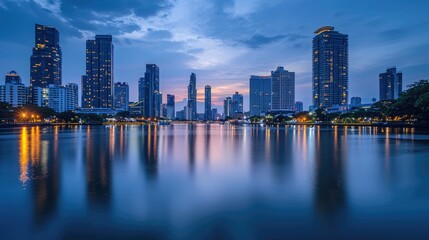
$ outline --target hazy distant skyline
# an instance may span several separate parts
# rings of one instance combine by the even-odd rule
[[[335,26],[338,31],[349,35],[349,97],[360,96],[364,102],[370,102],[372,97],[378,97],[378,74],[385,71],[387,67],[394,66],[404,73],[404,86],[421,79],[429,79],[429,19],[426,12],[429,7],[429,2],[421,0],[411,2],[401,0],[393,2],[385,0],[373,1],[355,1],[327,0],[323,1],[297,0],[265,0],[171,1],[108,0],[100,1],[74,0],[0,0],[0,19],[3,23],[0,35],[1,46],[0,71],[3,75],[12,70],[18,71],[25,85],[29,85],[30,57],[34,41],[34,23],[55,26],[60,32],[60,42],[63,53],[63,83],[78,83],[81,92],[80,78],[85,72],[85,41],[97,34],[112,34],[115,46],[115,82],[128,82],[130,86],[130,101],[137,100],[138,79],[144,75],[146,63],[156,63],[160,68],[160,87],[165,100],[167,93],[176,95],[176,101],[180,101],[187,96],[187,86],[190,73],[195,72],[197,76],[198,100],[204,101],[204,85],[212,85],[213,104],[220,105],[224,97],[231,96],[236,90],[245,95],[244,107],[248,111],[248,87],[250,75],[267,75],[279,65],[296,73],[296,101],[303,101],[306,109],[311,103],[311,42],[314,30],[325,25]]]

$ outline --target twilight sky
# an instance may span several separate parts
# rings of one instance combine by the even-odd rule
[[[137,81],[144,73],[146,63],[156,63],[160,68],[161,90],[166,98],[166,93],[176,94],[176,102],[186,97],[190,72],[196,72],[199,98],[202,102],[204,86],[208,84],[212,86],[214,104],[220,105],[223,98],[238,91],[245,95],[245,110],[248,110],[248,85],[250,75],[267,75],[279,65],[284,66],[287,70],[296,72],[296,100],[304,101],[306,109],[311,103],[311,42],[314,30],[325,25],[335,26],[338,31],[349,34],[349,96],[361,96],[364,102],[370,102],[372,97],[378,97],[378,74],[390,66],[395,66],[404,73],[404,85],[429,77],[429,0],[362,0],[358,1],[350,0],[214,0],[210,1],[194,0],[0,0],[1,42],[0,71],[3,75],[13,69],[21,75],[25,84],[29,84],[30,57],[34,41],[34,23],[56,26],[60,32],[60,42],[63,53],[63,83],[74,82],[80,84],[80,77],[85,71],[85,40],[91,38],[96,34],[110,34],[114,36],[115,52],[115,82],[124,81],[130,84],[131,101],[137,100]]]

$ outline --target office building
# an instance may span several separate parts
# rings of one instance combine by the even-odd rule
[[[4,102],[9,104],[13,107],[17,107],[25,105],[27,102],[27,98],[28,88],[23,85],[25,84],[13,82],[9,82],[4,85],[0,85],[0,102]]]
[[[114,108],[114,100],[113,102],[114,94],[114,64],[113,60],[114,52],[114,48],[111,35],[96,35],[94,40],[86,40],[86,75],[82,75],[82,108]]]
[[[313,97],[312,97],[314,109],[321,108],[344,105],[348,105],[348,35],[334,31],[334,27],[326,26],[315,31],[316,36],[313,39],[312,58],[313,70],[312,83]]]
[[[276,70],[271,72],[271,80],[272,85],[271,87],[272,91],[271,110],[293,110],[295,102],[295,72],[290,72],[284,69],[284,67],[279,66]]]
[[[207,85],[205,87],[205,107],[204,116],[204,120],[212,120],[212,116],[211,101],[211,86]]]
[[[138,101],[139,101],[143,102],[145,98],[144,96],[145,92],[145,81],[144,77],[141,77],[138,82]]]
[[[235,92],[232,96],[232,100],[231,107],[232,116],[235,117],[243,113],[243,95],[238,93],[239,92]]]
[[[251,116],[264,116],[271,108],[271,97],[272,93],[271,88],[271,76],[256,76],[252,75],[250,78],[250,105],[249,107]]]
[[[303,111],[303,102],[299,101],[297,101],[296,100],[294,109],[296,113],[299,113]]]
[[[114,83],[114,106],[117,111],[128,111],[129,105],[129,87],[127,82],[118,82]]]
[[[174,119],[175,119],[175,96],[170,94],[167,94],[166,113],[166,118],[171,120]]]
[[[59,31],[54,27],[47,26],[36,24],[35,27],[35,45],[33,48],[30,63],[30,87],[40,87],[45,88],[52,84],[58,86],[62,84],[62,53],[59,41]]]
[[[218,120],[218,109],[217,108],[213,108],[212,111],[212,119],[213,121]]]
[[[78,85],[74,83],[69,83],[65,85],[66,91],[66,105],[65,110],[68,111],[74,111],[79,107],[78,98]]]
[[[196,120],[197,116],[197,98],[196,79],[196,75],[195,73],[191,73],[190,77],[190,81],[188,87],[188,105],[187,103],[188,111],[188,115],[187,119],[190,120]]]
[[[12,84],[18,84],[22,83],[21,80],[20,74],[19,76],[16,71],[11,71],[11,72],[5,75],[5,84],[9,83]]]
[[[143,90],[141,95],[144,99],[140,99],[144,102],[145,107],[144,112],[144,117],[154,118],[160,116],[160,109],[161,105],[159,87],[160,87],[159,76],[159,67],[155,64],[146,64],[146,70],[142,90]]]
[[[350,105],[353,106],[358,106],[362,104],[361,101],[361,97],[353,97],[352,96]]]
[[[226,97],[224,100],[224,119],[231,118],[233,117],[232,106],[232,98],[230,97]]]
[[[402,92],[402,79],[403,75],[401,72],[397,72],[396,67],[392,67],[387,69],[385,73],[383,73],[379,74],[379,94],[380,100],[393,100],[398,98],[400,93]]]

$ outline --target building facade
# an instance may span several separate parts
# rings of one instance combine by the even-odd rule
[[[297,101],[296,100],[294,109],[296,113],[304,112],[303,111],[303,102],[299,101]]]
[[[379,94],[380,100],[393,100],[398,98],[400,93],[402,92],[402,79],[403,75],[401,72],[397,72],[397,71],[396,67],[392,67],[387,69],[385,73],[383,73],[379,74]]]
[[[250,98],[249,107],[251,116],[264,116],[271,108],[271,97],[272,93],[271,88],[271,76],[256,76],[252,75],[250,78],[250,93],[249,100]]]
[[[114,83],[114,108],[118,111],[128,111],[129,109],[129,87],[127,82],[118,82]]]
[[[353,106],[358,106],[362,104],[362,100],[361,97],[353,97],[352,96],[350,105]]]
[[[224,119],[231,118],[233,117],[232,106],[232,98],[230,97],[226,97],[224,100]]]
[[[74,83],[69,83],[65,85],[66,91],[66,105],[65,110],[68,111],[74,111],[79,107],[78,96],[78,85]]]
[[[188,105],[187,103],[188,111],[188,115],[187,120],[196,120],[197,118],[197,98],[196,79],[196,75],[195,73],[191,73],[190,77],[190,81],[188,87]]]
[[[11,71],[11,72],[5,75],[5,84],[9,83],[14,84],[18,84],[22,83],[20,75],[18,75],[16,71]]]
[[[328,107],[344,105],[348,104],[348,50],[348,35],[334,31],[334,27],[326,26],[315,31],[316,36],[313,38],[312,67],[312,86],[313,94],[312,92],[313,109]]]
[[[19,83],[7,83],[4,85],[0,85],[0,102],[5,102],[9,104],[13,107],[17,107],[25,105],[27,102],[28,88],[23,85],[25,84]]]
[[[284,69],[284,67],[279,66],[276,70],[271,72],[271,81],[272,85],[271,87],[272,91],[271,104],[271,110],[293,110],[295,102],[295,72],[290,72]]]
[[[238,92],[235,92],[232,96],[232,103],[231,108],[232,116],[235,117],[243,113],[243,95]]]
[[[58,86],[62,84],[62,53],[59,41],[60,40],[59,31],[54,27],[47,26],[36,24],[35,27],[35,45],[33,48],[30,63],[30,87],[43,87],[45,88],[52,84]]]
[[[212,120],[212,116],[211,99],[211,86],[207,85],[205,87],[205,103],[204,120]]]
[[[82,108],[114,108],[114,100],[113,102],[114,94],[114,48],[111,35],[96,35],[94,40],[86,40],[86,74],[82,76]]]
[[[166,113],[166,118],[171,120],[174,119],[175,119],[175,96],[170,94],[167,94]]]
[[[145,108],[144,109],[144,116],[149,118],[160,117],[160,110],[161,104],[159,100],[159,89],[160,85],[159,76],[159,67],[155,64],[146,64],[146,70],[144,80],[144,85],[141,90],[143,90],[142,95]]]

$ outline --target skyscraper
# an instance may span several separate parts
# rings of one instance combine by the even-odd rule
[[[276,70],[271,72],[272,94],[271,106],[272,110],[293,110],[295,102],[295,72],[290,72],[284,69],[284,67],[279,66]]]
[[[68,111],[73,111],[78,108],[78,85],[74,83],[69,83],[65,85],[66,91],[66,105],[65,110]]]
[[[139,102],[144,101],[145,85],[145,81],[144,77],[141,77],[138,82],[138,100]]]
[[[353,97],[352,96],[350,105],[353,106],[357,106],[361,105],[361,97]]]
[[[231,118],[232,116],[232,98],[230,97],[226,97],[224,100],[224,119]]]
[[[13,83],[18,84],[22,83],[21,80],[20,74],[19,76],[16,71],[11,71],[11,72],[5,75],[5,84],[9,83]]]
[[[25,85],[21,83],[21,79],[20,76],[14,71],[12,71],[8,74],[6,74],[5,79],[5,85],[0,85],[0,102],[4,102],[8,103],[14,107],[16,107],[24,105],[27,103],[27,94],[28,88],[24,86]]]
[[[294,109],[296,113],[299,113],[303,111],[303,102],[299,101],[298,101],[296,102],[295,103],[295,107]]]
[[[30,60],[30,88],[39,87],[46,88],[52,84],[58,86],[62,84],[62,52],[59,43],[59,31],[55,27],[51,27],[37,24],[35,26],[35,45],[33,48]]]
[[[236,93],[232,95],[232,99],[231,110],[233,116],[235,117],[237,114],[242,113],[243,113],[243,95],[238,93],[239,92],[234,92]]]
[[[211,101],[211,86],[207,85],[205,87],[205,112],[204,119],[207,120],[212,120],[212,116]]]
[[[142,95],[145,108],[144,109],[144,116],[152,118],[160,116],[160,109],[159,92],[159,67],[155,64],[146,64],[146,70],[144,80],[143,93]]]
[[[271,76],[256,76],[252,75],[250,78],[250,105],[249,107],[251,116],[258,116],[265,115],[271,108],[271,97],[272,93],[271,88]]]
[[[166,108],[167,106],[166,113],[166,117],[171,120],[175,118],[175,96],[170,94],[167,94],[167,103]]]
[[[191,73],[190,77],[190,81],[188,87],[188,105],[187,103],[188,108],[188,112],[189,116],[188,115],[188,120],[196,120],[197,118],[197,98],[196,79],[196,75],[195,73]]]
[[[316,36],[313,39],[313,50],[312,54],[313,60],[313,81],[312,85],[313,91],[313,107],[316,108],[331,107],[335,105],[348,105],[348,35],[339,33],[338,31],[334,31],[334,27],[326,26],[327,27],[322,27],[315,31]]]
[[[128,111],[129,101],[129,87],[127,82],[116,82],[114,85],[114,106],[116,110],[123,111]]]
[[[398,98],[400,93],[402,92],[402,78],[403,76],[401,72],[397,72],[397,71],[396,67],[392,67],[387,69],[385,73],[381,73],[379,76],[379,90],[380,100],[393,100]]]
[[[114,92],[114,63],[113,65],[114,48],[111,35],[96,35],[94,40],[86,40],[86,75],[82,76],[82,108],[113,108],[114,106],[113,98]]]

